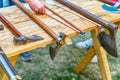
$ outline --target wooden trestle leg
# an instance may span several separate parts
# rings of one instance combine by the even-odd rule
[[[80,60],[80,61],[76,66],[74,69],[75,72],[78,73],[79,73],[85,69],[86,67],[90,62],[95,55],[97,55],[99,67],[102,78],[102,80],[112,80],[109,67],[107,59],[106,54],[104,50],[101,45],[100,45],[98,40],[97,37],[99,30],[95,29],[97,30],[92,30],[91,33],[93,40],[94,44],[93,42],[93,47],[90,48],[90,50],[88,50],[87,54],[84,56],[82,60]]]

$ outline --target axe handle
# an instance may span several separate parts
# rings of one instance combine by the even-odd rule
[[[50,30],[52,29],[50,28],[43,22],[35,15],[30,11],[25,8],[18,0],[13,0],[16,5],[26,14],[37,24],[40,26],[38,27],[40,27],[46,32],[54,39],[56,40],[57,36],[57,35],[54,31]]]
[[[59,17],[67,23],[72,26],[76,29],[80,31],[82,33],[84,33],[84,31],[77,26],[72,23],[60,15],[56,13],[56,12],[49,8],[50,7],[45,6],[46,8],[54,14]]]
[[[55,0],[58,2],[66,6],[72,10],[76,12],[89,19],[99,24],[104,26],[105,28],[110,29],[108,28],[113,28],[113,29],[117,27],[118,26],[114,24],[113,26],[113,24],[108,22],[97,16],[91,13],[84,9],[83,9],[80,7],[66,0]]]
[[[98,1],[111,5],[115,5],[113,4],[117,3],[111,0],[98,0]]]
[[[23,35],[9,22],[0,12],[0,20],[12,33],[17,37],[19,37]]]

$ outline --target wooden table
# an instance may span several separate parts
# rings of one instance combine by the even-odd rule
[[[13,39],[14,35],[6,28],[2,31],[0,31],[0,45],[10,60],[13,65],[15,65],[19,55],[20,54],[23,52],[38,48],[52,43],[55,42],[49,35],[36,24],[26,15],[18,8],[15,6],[11,6],[13,7],[9,7],[1,9],[0,8],[0,12],[16,27],[23,35],[29,36],[34,34],[37,35],[38,35],[44,38],[44,40],[33,42],[22,45],[16,45],[13,43]],[[76,66],[74,69],[75,72],[78,73],[82,71],[88,64],[92,58],[97,54],[99,66],[102,77],[103,80],[111,80],[111,76],[107,59],[104,49],[102,48],[97,39],[97,36],[99,32],[99,25],[97,25],[87,20],[83,17],[81,16],[79,17],[65,10],[54,5],[53,6],[49,5],[48,6],[50,7],[58,13],[68,19],[73,23],[78,26],[83,30],[86,32],[90,31],[92,35],[93,41],[94,39],[94,44],[83,58]],[[90,0],[83,1],[85,0],[78,1],[80,0],[74,0],[70,2],[72,2],[76,4],[102,18],[106,20],[111,22],[118,23],[120,20],[120,18],[117,16],[120,16],[120,14],[115,14],[104,11],[101,7],[102,3],[99,2],[95,0],[89,1]],[[66,42],[70,39],[69,38],[78,34],[77,32],[61,24],[53,19],[52,19],[46,15],[37,15],[40,19],[48,25],[54,32],[58,34],[62,31],[63,32],[67,35]],[[0,80],[7,80],[7,78],[4,74],[1,68],[0,71]],[[52,16],[57,17],[51,13],[52,12],[47,11],[47,13],[51,14]],[[57,3],[57,5],[62,6],[63,8],[63,6]],[[64,7],[64,8],[69,10],[68,8]]]

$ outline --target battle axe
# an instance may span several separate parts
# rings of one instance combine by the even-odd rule
[[[116,34],[118,29],[117,25],[114,24],[106,21],[99,17],[91,13],[86,10],[85,10],[78,6],[66,0],[55,0],[58,2],[66,6],[72,10],[89,19],[99,24],[100,25],[101,25],[107,29],[109,30],[109,34],[105,33],[107,32],[101,31],[98,35],[98,39],[100,43],[107,52],[111,55],[115,57],[118,57],[117,53],[116,38]]]
[[[18,0],[13,0],[16,5],[25,13],[37,24],[40,26],[38,27],[40,27],[47,33],[55,40],[56,40],[57,46],[53,48],[53,47],[50,46],[50,56],[53,61],[54,59],[61,47],[65,42],[65,39],[66,35],[64,33],[60,32],[58,37],[57,34],[43,22],[34,14],[30,11],[25,8]]]
[[[17,44],[24,44],[30,42],[41,40],[43,40],[43,38],[39,36],[36,35],[28,36],[29,37],[22,35],[23,34],[19,32],[7,19],[0,13],[0,20],[11,32],[14,36],[14,43]]]

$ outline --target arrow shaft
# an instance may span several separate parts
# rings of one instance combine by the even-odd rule
[[[23,35],[9,22],[0,12],[0,20],[12,33],[17,37],[19,37]]]

